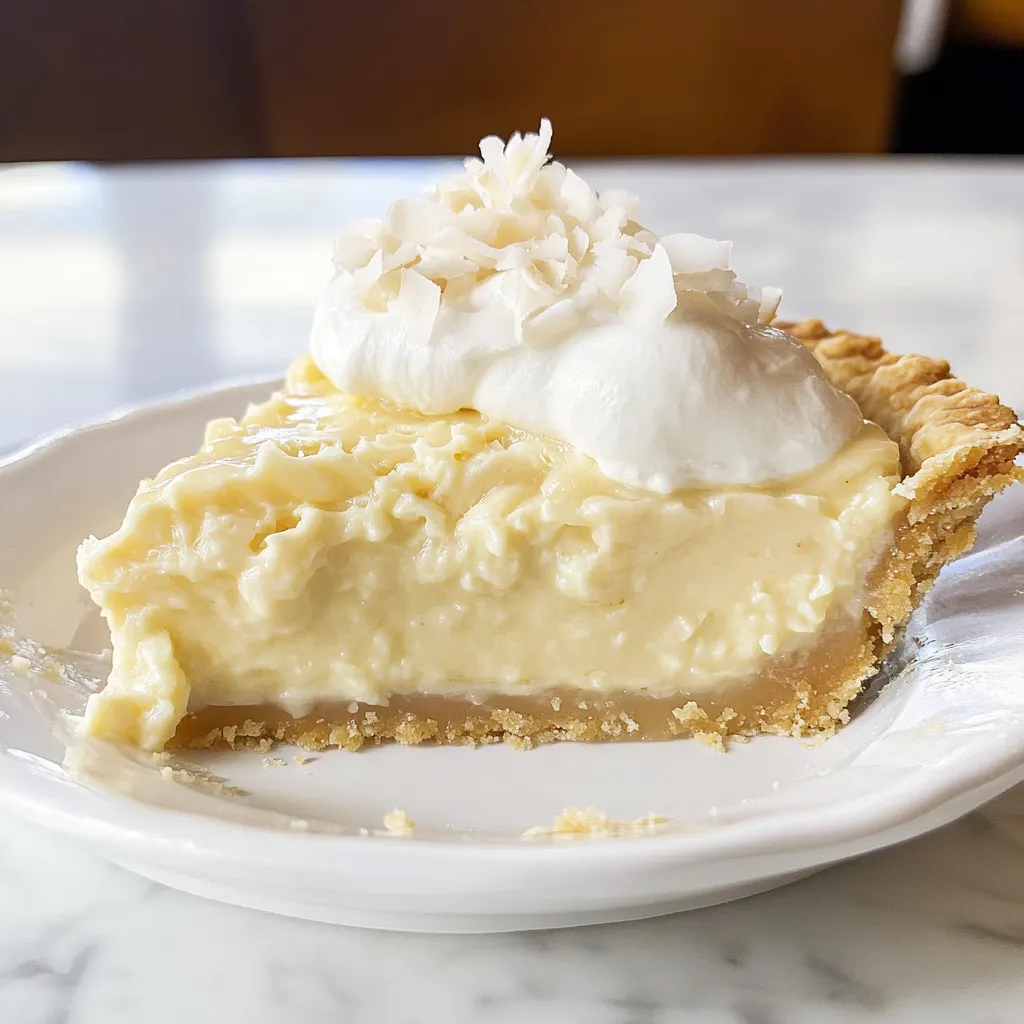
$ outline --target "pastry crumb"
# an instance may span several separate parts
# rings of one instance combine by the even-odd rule
[[[725,742],[721,734],[717,732],[695,731],[693,734],[694,739],[699,743],[717,753],[725,754],[726,750]]]
[[[239,797],[247,795],[246,790],[228,785],[223,780],[200,769],[190,770],[166,765],[160,768],[160,776],[167,781],[182,784],[198,791],[220,796],[235,796]]]
[[[45,657],[42,667],[44,676],[54,682],[59,682],[63,680],[64,676],[61,664],[51,657]]]
[[[287,765],[284,759],[277,757],[265,757],[262,762],[264,767],[268,768],[283,767]]]
[[[813,749],[822,745],[834,735],[835,729],[831,730],[825,730],[811,735],[802,739],[802,746],[806,749]]]
[[[619,836],[639,836],[651,834],[668,821],[667,817],[651,813],[631,821],[618,821],[593,808],[584,809],[571,807],[556,815],[551,826],[535,826],[526,830],[522,836],[527,839],[550,838],[557,840]]]
[[[197,738],[191,746],[201,749],[207,749],[212,746],[221,736],[221,729],[214,728],[208,732],[205,736]]]
[[[20,672],[26,672],[32,669],[32,664],[30,660],[22,655],[15,654],[10,657],[10,665],[13,670]]]
[[[412,818],[402,808],[394,808],[393,810],[384,815],[383,822],[384,826],[388,833],[395,835],[410,835],[414,830],[415,824]]]
[[[672,710],[672,715],[675,720],[684,726],[692,725],[698,722],[707,721],[708,717],[707,713],[702,709],[698,705],[695,701],[690,701],[681,707],[677,707]]]
[[[299,754],[292,757],[295,764],[304,765],[311,763],[316,760],[313,756]]]

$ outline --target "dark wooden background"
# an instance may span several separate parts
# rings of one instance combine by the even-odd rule
[[[900,0],[434,0],[27,0],[0,0],[0,160],[81,159],[110,161],[245,156],[465,153],[482,134],[534,128],[543,114],[554,119],[558,153],[606,155],[882,152],[887,146],[894,102],[892,54]]]

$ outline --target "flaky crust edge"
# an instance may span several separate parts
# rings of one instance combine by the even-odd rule
[[[976,538],[975,523],[986,503],[1024,474],[1013,462],[1024,450],[1024,433],[1014,413],[991,394],[975,389],[952,375],[947,361],[916,354],[898,355],[887,351],[879,338],[846,331],[831,331],[818,319],[775,323],[811,350],[833,384],[856,400],[866,418],[880,425],[900,448],[903,479],[897,490],[909,503],[894,527],[893,542],[870,578],[868,612],[878,625],[882,647],[877,656],[881,657],[943,567],[970,548]]]

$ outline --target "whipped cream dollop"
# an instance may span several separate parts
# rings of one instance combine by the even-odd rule
[[[570,169],[549,159],[551,124],[543,120],[539,133],[481,140],[481,159],[467,159],[463,173],[430,189],[423,197],[397,200],[380,220],[356,222],[338,239],[335,254],[336,273],[317,303],[310,352],[322,372],[342,391],[386,400],[431,415],[473,409],[526,431],[560,440],[591,456],[608,478],[662,493],[686,486],[764,483],[805,472],[831,458],[863,423],[856,403],[830,385],[813,356],[790,336],[769,326],[781,293],[747,288],[729,268],[730,244],[684,233],[659,237],[636,222],[637,199],[619,191],[598,194]]]

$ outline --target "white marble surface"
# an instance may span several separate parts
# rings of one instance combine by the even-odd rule
[[[555,933],[463,938],[373,934],[292,921],[199,901],[136,878],[8,818],[0,818],[0,1024],[321,1020],[383,1022],[707,1022],[711,1024],[835,1024],[866,1021],[1014,1024],[1024,1018],[1024,791],[1017,790],[955,826],[901,847],[835,868],[786,890],[727,906],[656,921]],[[438,167],[427,161],[262,164],[108,170],[64,166],[0,169],[0,450],[73,419],[212,379],[277,368],[304,345],[312,298],[327,273],[331,234],[341,219],[378,212],[387,199],[432,176]],[[645,196],[646,221],[659,230],[695,230],[736,240],[736,264],[744,280],[785,287],[784,311],[881,334],[897,349],[918,349],[950,358],[958,372],[1024,410],[1024,163],[779,162],[762,164],[624,164],[593,167],[594,183],[629,187]]]
[[[343,1021],[355,1024],[519,1024],[691,1024],[1020,1024],[1024,1002],[1024,792],[1017,790],[983,811],[933,836],[836,868],[783,890],[724,906],[656,920],[567,931],[467,937],[374,933],[279,918],[187,897],[99,862],[28,828],[4,822],[0,848],[0,1016],[6,1024],[197,1024]]]

